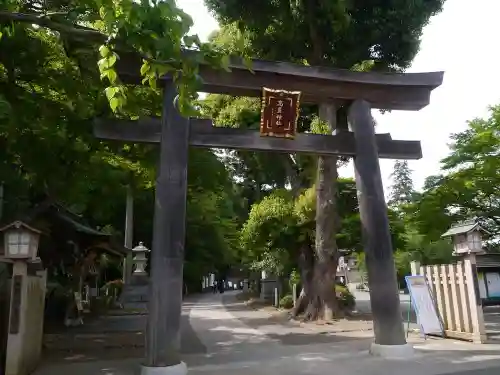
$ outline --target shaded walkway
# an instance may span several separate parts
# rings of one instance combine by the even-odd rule
[[[199,337],[207,348],[207,353],[218,354],[226,352],[234,353],[240,351],[251,352],[264,344],[268,348],[279,350],[283,347],[308,345],[341,343],[355,340],[360,341],[360,347],[367,348],[372,336],[372,332],[357,332],[351,335],[343,334],[324,333],[320,334],[316,331],[302,327],[297,324],[288,321],[287,316],[276,314],[272,315],[264,311],[259,311],[248,308],[243,302],[237,301],[235,291],[215,297],[211,295],[205,296],[193,305],[190,310],[190,320],[195,331],[204,333]]]
[[[140,358],[144,357],[144,334],[147,322],[147,314],[135,314],[133,315],[108,315],[86,322],[83,326],[68,328],[63,332],[44,334],[44,346],[42,355],[43,361],[56,362],[68,362],[110,359],[119,359]],[[190,325],[189,314],[189,303],[183,309],[181,321],[181,354],[194,354],[205,353],[206,349]]]
[[[322,374],[331,373],[333,367],[335,373],[372,375],[385,375],[392,373],[407,375],[454,374],[473,375],[497,375],[500,371],[500,345],[476,345],[446,340],[430,339],[424,342],[417,337],[412,337],[417,350],[415,357],[407,360],[388,360],[371,357],[368,353],[371,332],[320,334],[316,331],[295,325],[264,311],[251,310],[242,303],[237,301],[235,292],[222,295],[205,295],[194,301],[185,301],[184,306],[182,347],[184,353],[183,358],[188,365],[190,374],[211,375],[262,375],[266,374],[291,375]],[[141,359],[123,356],[118,360],[111,360],[105,351],[104,355],[108,360],[89,360],[71,363],[56,362],[37,371],[36,375],[137,375]],[[116,323],[115,317],[106,319],[89,329],[96,331],[112,327],[125,325],[133,332],[145,322],[144,317],[137,319],[122,319],[122,323]],[[143,357],[142,347],[135,357]]]

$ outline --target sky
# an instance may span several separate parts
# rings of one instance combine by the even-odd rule
[[[449,136],[466,128],[468,120],[488,116],[488,106],[500,103],[500,70],[495,64],[500,61],[500,48],[496,48],[498,43],[500,0],[447,0],[441,13],[432,18],[428,25],[424,28],[420,50],[408,72],[445,71],[443,84],[432,92],[430,105],[418,112],[408,111],[396,111],[382,115],[377,111],[373,111],[378,124],[376,131],[382,133],[391,133],[393,139],[412,140],[420,140],[422,144],[423,158],[417,161],[410,161],[415,187],[419,190],[427,176],[438,174],[440,170],[440,160],[448,155]],[[187,13],[193,17],[194,25],[191,32],[197,34],[204,41],[212,31],[218,29],[218,24],[209,13],[201,0],[177,0],[178,5]],[[381,169],[386,195],[390,192],[390,177],[394,162],[390,160],[381,160]],[[353,165],[348,165],[339,170],[342,176],[353,177]]]

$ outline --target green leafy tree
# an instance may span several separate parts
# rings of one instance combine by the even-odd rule
[[[451,136],[450,155],[442,160],[442,175],[432,176],[427,179],[423,192],[417,202],[407,209],[410,219],[418,228],[421,233],[425,233],[435,240],[454,222],[473,217],[479,217],[486,228],[493,233],[500,233],[500,177],[498,173],[500,166],[500,106],[490,107],[489,117],[483,119],[479,118],[469,121],[467,129]]]
[[[389,203],[389,205],[395,208],[411,203],[414,199],[415,193],[413,186],[412,173],[408,165],[408,161],[404,160],[402,161],[396,160],[393,171],[391,175],[392,182]]]
[[[489,117],[484,119],[476,118],[468,123],[468,128],[463,132],[455,134],[451,137],[452,141],[450,155],[442,161],[444,171],[448,172],[441,184],[450,190],[458,199],[455,206],[449,206],[449,210],[459,210],[469,217],[476,216],[485,219],[485,223],[494,233],[498,233],[500,228],[500,177],[498,173],[500,166],[500,106],[490,107]]]
[[[135,223],[134,238],[151,244],[152,212],[154,205],[154,186],[159,148],[143,144],[123,145],[99,141],[92,134],[93,117],[110,115],[109,98],[105,94],[110,82],[102,81],[94,65],[98,61],[84,42],[82,50],[74,50],[76,34],[80,35],[79,26],[66,23],[67,12],[80,12],[78,4],[51,2],[41,5],[61,14],[42,15],[48,10],[31,9],[32,3],[0,3],[0,23],[3,34],[0,40],[0,175],[5,188],[4,220],[9,220],[48,197],[64,204],[76,213],[84,215],[93,226],[117,234],[123,233],[125,207],[126,185],[132,183],[135,189]],[[185,282],[199,288],[202,274],[230,264],[238,247],[238,221],[234,221],[238,201],[231,176],[220,159],[211,150],[191,150],[188,183],[188,205]],[[161,98],[158,92],[149,87],[128,88],[126,105],[121,109],[123,116],[148,116],[161,114]],[[38,28],[22,21],[36,13],[44,27]],[[53,32],[61,23],[73,29],[69,31]],[[62,17],[60,22],[54,27],[56,17]],[[4,21],[14,17],[16,22]],[[89,35],[85,28],[82,35]],[[85,56],[91,61],[86,65]]]
[[[81,1],[65,0],[46,2],[34,0],[25,1],[3,0],[0,3],[0,37],[11,38],[20,28],[16,25],[23,24],[25,30],[34,30],[34,26],[48,29],[58,36],[68,55],[78,60],[81,68],[88,65],[89,58],[96,62],[101,77],[106,83],[105,93],[113,110],[121,110],[127,100],[127,91],[116,72],[116,64],[120,58],[125,59],[131,51],[143,60],[138,68],[144,82],[155,88],[158,75],[171,74],[177,85],[181,109],[189,113],[191,101],[196,98],[196,89],[200,87],[197,69],[200,63],[207,63],[227,69],[228,59],[209,44],[201,42],[197,36],[188,34],[193,22],[191,17],[178,8],[174,0],[159,1],[109,0],[85,0]],[[184,54],[185,49],[192,49],[200,52],[196,54]]]
[[[289,186],[296,197],[302,188],[311,185],[315,163],[312,157],[304,155],[291,155],[268,152],[234,151],[224,150],[223,155],[224,161],[234,177],[246,211],[242,216],[246,217],[252,205],[265,197],[275,189],[283,189]],[[251,129],[258,131],[260,124],[260,100],[252,98],[233,97],[225,95],[217,95],[211,94],[199,103],[202,114],[212,119],[217,126]],[[303,115],[300,120],[299,125],[307,128],[308,117]]]
[[[365,0],[347,1],[322,1],[308,0],[293,2],[288,1],[204,0],[223,25],[236,23],[249,42],[253,55],[276,60],[290,61],[315,65],[327,65],[350,69],[370,68],[380,70],[403,70],[408,66],[418,50],[421,32],[429,17],[441,10],[443,0],[408,0],[397,2],[381,2],[374,4]],[[309,288],[310,293],[301,297],[317,312],[310,317],[331,319],[337,308],[335,297],[329,286],[334,284],[338,256],[335,233],[339,228],[335,198],[337,194],[337,157],[319,157],[316,187],[320,194],[318,202],[315,257],[313,287]]]

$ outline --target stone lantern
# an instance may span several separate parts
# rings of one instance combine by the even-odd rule
[[[4,236],[4,252],[3,257],[8,260],[17,261],[23,260],[26,261],[33,261],[37,260],[39,238],[41,233],[39,230],[35,229],[20,221],[14,221],[14,222],[0,229],[0,232],[3,232]]]
[[[133,264],[135,265],[135,269],[133,273],[133,276],[147,276],[147,273],[145,269],[147,262],[147,256],[146,254],[151,251],[146,247],[144,246],[143,242],[139,242],[139,245],[133,248],[132,251],[134,255],[133,260]]]
[[[451,237],[453,242],[454,250],[454,255],[465,255],[469,254],[480,253],[484,251],[482,246],[483,234],[490,234],[488,231],[481,227],[479,223],[475,220],[469,220],[455,224],[440,237]]]

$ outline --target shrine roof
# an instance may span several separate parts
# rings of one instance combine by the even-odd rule
[[[464,234],[474,231],[479,231],[490,234],[489,233],[489,232],[482,227],[476,220],[469,220],[461,222],[460,222],[452,226],[448,231],[441,235],[441,237],[450,237],[455,235]]]

